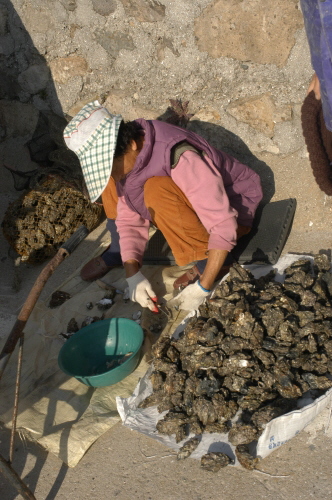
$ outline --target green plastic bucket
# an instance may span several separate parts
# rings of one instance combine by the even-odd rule
[[[67,374],[74,377],[90,387],[101,387],[115,384],[127,377],[137,366],[140,356],[140,351],[144,337],[143,331],[139,324],[132,320],[124,318],[112,318],[93,323],[81,329],[68,339],[59,352],[58,359],[59,367]]]

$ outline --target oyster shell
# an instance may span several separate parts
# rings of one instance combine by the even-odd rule
[[[165,337],[160,341],[155,343],[152,347],[152,353],[154,357],[154,358],[158,359],[166,357],[166,353],[171,344],[171,340],[169,337]]]
[[[159,405],[164,399],[165,398],[164,393],[162,390],[156,390],[151,394],[144,399],[138,406],[140,408],[146,408]]]
[[[165,416],[165,417],[157,422],[156,427],[159,433],[164,434],[170,435],[175,434],[176,443],[181,441],[187,436],[186,429],[186,425],[188,421],[188,416],[183,412],[169,411]]]
[[[103,319],[103,316],[99,317],[100,316],[87,316],[83,321],[81,327],[82,328],[91,324],[95,322],[99,321]]]
[[[153,390],[157,391],[161,389],[162,389],[165,378],[162,372],[158,371],[153,371],[150,377],[150,379],[152,384]]]
[[[249,470],[254,470],[257,466],[259,462],[259,458],[258,457],[254,457],[250,454],[249,449],[249,447],[245,444],[241,444],[236,447],[235,453],[238,460],[243,467]]]
[[[203,428],[201,423],[197,417],[198,416],[194,415],[190,417],[188,423],[189,429],[189,433],[196,434],[194,435],[198,435],[202,434]]]
[[[229,425],[228,427],[227,422],[222,423],[218,422],[215,422],[211,424],[207,424],[204,429],[204,432],[210,433],[227,434],[229,430]]]
[[[63,291],[57,290],[59,291],[56,291],[52,294],[48,307],[53,308],[55,308],[61,305],[66,301],[71,298],[71,295],[68,293]]]
[[[194,413],[198,418],[204,426],[209,423],[212,423],[216,421],[218,417],[215,406],[214,407],[213,402],[203,397],[197,397],[193,402],[192,409]]]
[[[106,296],[97,302],[96,303],[98,310],[102,311],[110,309],[113,304],[113,300],[107,296]]]
[[[166,377],[165,381],[163,385],[164,389],[164,392],[169,395],[174,393],[183,392],[185,388],[185,383],[187,376],[184,372],[169,371],[166,376]]]
[[[235,446],[242,444],[248,444],[257,439],[259,434],[257,430],[254,426],[250,425],[237,424],[233,426],[230,430],[228,434],[228,438],[231,443]]]
[[[303,373],[302,375],[302,379],[308,384],[310,389],[329,389],[332,385],[332,380],[325,376],[319,376],[315,375],[312,373]]]
[[[201,467],[205,470],[212,472],[218,472],[220,469],[225,467],[231,463],[232,463],[232,461],[229,456],[223,453],[219,452],[211,452],[206,454],[201,457]]]
[[[67,329],[67,333],[71,334],[76,333],[79,329],[79,328],[78,324],[75,318],[70,318],[72,319],[68,322]]]
[[[184,443],[184,444],[180,449],[177,454],[177,459],[179,460],[187,459],[198,446],[200,442],[200,439],[193,437]]]
[[[174,409],[174,405],[171,400],[171,397],[169,396],[164,396],[160,401],[160,402],[157,407],[159,413],[164,413],[162,412],[170,410]]]
[[[276,399],[271,403],[261,408],[253,413],[250,420],[255,427],[260,430],[263,430],[268,422],[270,422],[272,419],[289,412],[296,408],[296,400]]]
[[[331,266],[331,264],[330,260],[326,254],[319,254],[314,256],[314,269],[316,272],[320,272],[329,271]]]

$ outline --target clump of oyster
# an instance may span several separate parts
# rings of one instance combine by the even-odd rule
[[[316,398],[332,386],[332,380],[329,375],[332,371],[332,277],[329,260],[325,254],[315,255],[312,266],[310,259],[302,259],[295,262],[284,271],[285,279],[283,284],[275,281],[274,271],[256,280],[249,271],[236,264],[231,268],[228,278],[217,287],[213,297],[200,307],[199,314],[189,319],[183,332],[178,339],[164,337],[153,346],[153,361],[154,371],[151,376],[153,393],[141,402],[140,407],[157,405],[159,412],[169,411],[157,424],[157,432],[170,435],[174,434],[178,443],[191,434],[196,435],[196,441],[189,441],[182,446],[179,458],[186,458],[198,444],[197,437],[204,432],[228,433],[228,439],[236,448],[236,457],[245,468],[252,469],[257,466],[258,459],[250,455],[248,444],[257,440],[270,420],[297,408],[297,400],[308,391],[315,391]],[[217,470],[228,463],[224,458],[208,454],[203,461],[207,470]]]
[[[92,203],[79,191],[65,183],[60,177],[48,177],[38,188],[25,192],[16,200],[9,205],[1,225],[5,237],[14,250],[27,262],[32,263],[42,262],[46,259],[55,255],[58,249],[80,226],[85,225],[90,232],[99,224],[102,212],[102,207]]]

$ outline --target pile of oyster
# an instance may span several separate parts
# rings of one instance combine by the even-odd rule
[[[90,232],[99,224],[102,211],[102,207],[92,203],[78,190],[65,184],[60,177],[50,177],[40,186],[27,192],[8,206],[2,224],[3,233],[9,243],[24,260],[30,262],[40,262],[54,255],[58,249],[80,226],[85,225]]]
[[[216,289],[213,297],[200,307],[199,314],[189,319],[183,332],[179,338],[162,338],[153,347],[153,371],[151,378],[153,393],[141,402],[140,407],[157,405],[159,412],[169,411],[157,424],[158,433],[170,435],[175,434],[176,442],[182,441],[190,434],[196,435],[184,444],[178,454],[179,460],[188,457],[198,445],[202,433],[227,433],[229,442],[236,447],[236,455],[240,463],[251,470],[256,467],[258,459],[250,455],[248,445],[257,440],[268,422],[274,418],[297,408],[297,400],[309,390],[316,398],[332,386],[332,319],[332,277],[328,256],[321,254],[315,256],[313,260],[300,259],[285,269],[285,279],[283,284],[276,281],[274,271],[256,280],[249,271],[236,264],[231,269],[229,275]],[[201,458],[201,466],[214,471],[231,462],[230,458],[219,453],[210,453]]]

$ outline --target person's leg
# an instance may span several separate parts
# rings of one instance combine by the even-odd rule
[[[209,235],[200,221],[188,199],[170,177],[154,177],[147,180],[144,187],[144,198],[145,204],[151,214],[152,222],[163,234],[171,249],[177,265],[182,266],[195,261],[206,258],[208,245]]]
[[[145,203],[151,215],[153,223],[162,232],[170,247],[176,262],[180,266],[182,266],[197,261],[205,268],[209,235],[199,219],[188,199],[170,177],[153,177],[146,182],[144,190],[144,195]],[[195,264],[176,280],[173,285],[175,289],[182,288],[198,280],[202,273]]]
[[[100,278],[113,268],[121,266],[122,262],[120,254],[119,235],[116,228],[115,221],[116,216],[117,196],[115,184],[114,180],[111,177],[107,186],[102,194],[102,200],[107,219],[106,228],[110,231],[111,242],[109,246],[103,254],[90,260],[82,269],[80,275],[83,280],[90,281]]]
[[[198,260],[194,266],[176,280],[174,281],[173,285],[174,289],[182,289],[198,280],[203,273],[207,263],[207,259],[201,259],[203,260]],[[234,259],[231,253],[229,253],[225,261],[216,278],[216,281],[222,279],[229,271],[234,262]],[[243,226],[239,225],[237,229],[238,239],[250,232],[251,228],[247,226]]]

